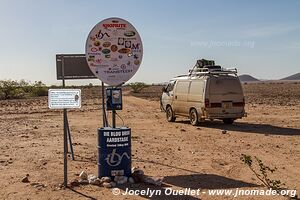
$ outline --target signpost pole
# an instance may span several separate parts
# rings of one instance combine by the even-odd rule
[[[66,115],[66,124],[68,136],[70,147],[71,154],[72,158],[72,160],[75,160],[74,155],[73,147],[72,142],[70,130],[68,120],[67,113]]]
[[[107,127],[106,111],[105,108],[105,92],[104,83],[105,82],[101,81],[102,96],[102,105],[103,119],[103,127]]]
[[[67,129],[65,124],[67,123],[66,120],[67,122],[67,117],[66,119],[67,114],[67,110],[65,109],[63,110],[64,126],[64,187],[67,187],[67,181],[68,183],[67,176],[67,150],[68,152],[67,148],[68,150],[67,145],[68,145],[67,142]]]
[[[116,128],[116,111],[114,108],[112,111],[112,127],[115,128]]]
[[[66,128],[67,122],[67,110],[65,109],[63,109],[63,117],[64,125],[63,123],[64,129],[64,141],[63,139],[64,147],[64,187],[67,187],[67,181],[68,183],[67,176],[67,153],[68,149],[67,138],[67,126]],[[62,73],[63,77],[62,75],[63,88],[65,87],[64,70],[64,58],[62,54]]]

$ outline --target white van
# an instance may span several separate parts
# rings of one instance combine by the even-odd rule
[[[208,68],[202,68],[201,70],[192,74],[179,76],[171,80],[166,87],[163,88],[163,93],[161,99],[161,104],[162,108],[166,113],[167,120],[170,122],[174,122],[176,120],[176,116],[185,116],[189,117],[191,125],[196,125],[200,122],[206,119],[212,120],[217,119],[223,120],[224,123],[231,124],[237,119],[246,116],[245,111],[245,101],[241,83],[237,75],[237,70],[222,70],[219,68],[216,70],[211,70]]]

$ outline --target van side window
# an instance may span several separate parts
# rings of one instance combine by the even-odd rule
[[[176,90],[177,93],[188,93],[189,87],[190,82],[188,81],[181,81],[177,83]]]
[[[202,93],[203,92],[204,82],[196,81],[198,82],[192,82],[191,84],[189,93],[194,94]]]
[[[167,92],[173,91],[174,87],[176,81],[170,81],[167,86],[166,88]]]

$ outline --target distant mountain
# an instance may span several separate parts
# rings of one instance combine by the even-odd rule
[[[259,81],[259,80],[255,78],[250,75],[249,75],[243,74],[245,75],[240,75],[239,78],[241,82],[246,82]]]
[[[297,73],[295,74],[281,79],[279,80],[300,80],[300,73]]]

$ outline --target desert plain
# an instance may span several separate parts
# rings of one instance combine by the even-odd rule
[[[246,98],[246,111],[249,116],[238,120],[232,125],[226,125],[219,121],[207,121],[197,126],[191,126],[187,118],[178,118],[173,124],[166,121],[165,113],[161,111],[159,101],[162,86],[151,86],[145,89],[140,93],[133,93],[130,89],[125,87],[123,96],[124,110],[117,112],[124,121],[124,125],[132,128],[132,166],[141,168],[147,175],[164,177],[163,186],[155,186],[139,183],[116,186],[123,192],[126,188],[141,189],[149,188],[163,190],[170,187],[176,189],[185,188],[200,189],[204,191],[211,189],[266,189],[246,165],[241,162],[240,158],[241,154],[245,154],[259,157],[266,165],[277,168],[270,178],[282,180],[288,189],[296,189],[299,197],[300,186],[300,82],[293,81],[244,83],[243,87]],[[236,198],[229,196],[210,196],[206,194],[196,197],[187,195],[183,196],[158,196],[150,197],[143,195],[126,196],[112,194],[112,189],[91,185],[83,185],[65,189],[61,187],[63,180],[63,118],[61,110],[49,110],[47,97],[37,97],[33,98],[0,101],[0,199],[200,199],[288,199],[283,196],[240,196]],[[83,170],[90,174],[97,174],[97,129],[102,126],[101,96],[101,87],[82,88],[82,109],[67,110],[75,155],[75,161],[71,160],[70,153],[68,159],[68,176],[69,182],[78,178],[78,174]],[[29,183],[23,183],[21,178],[28,174]],[[117,125],[123,126],[122,120],[117,117]]]

